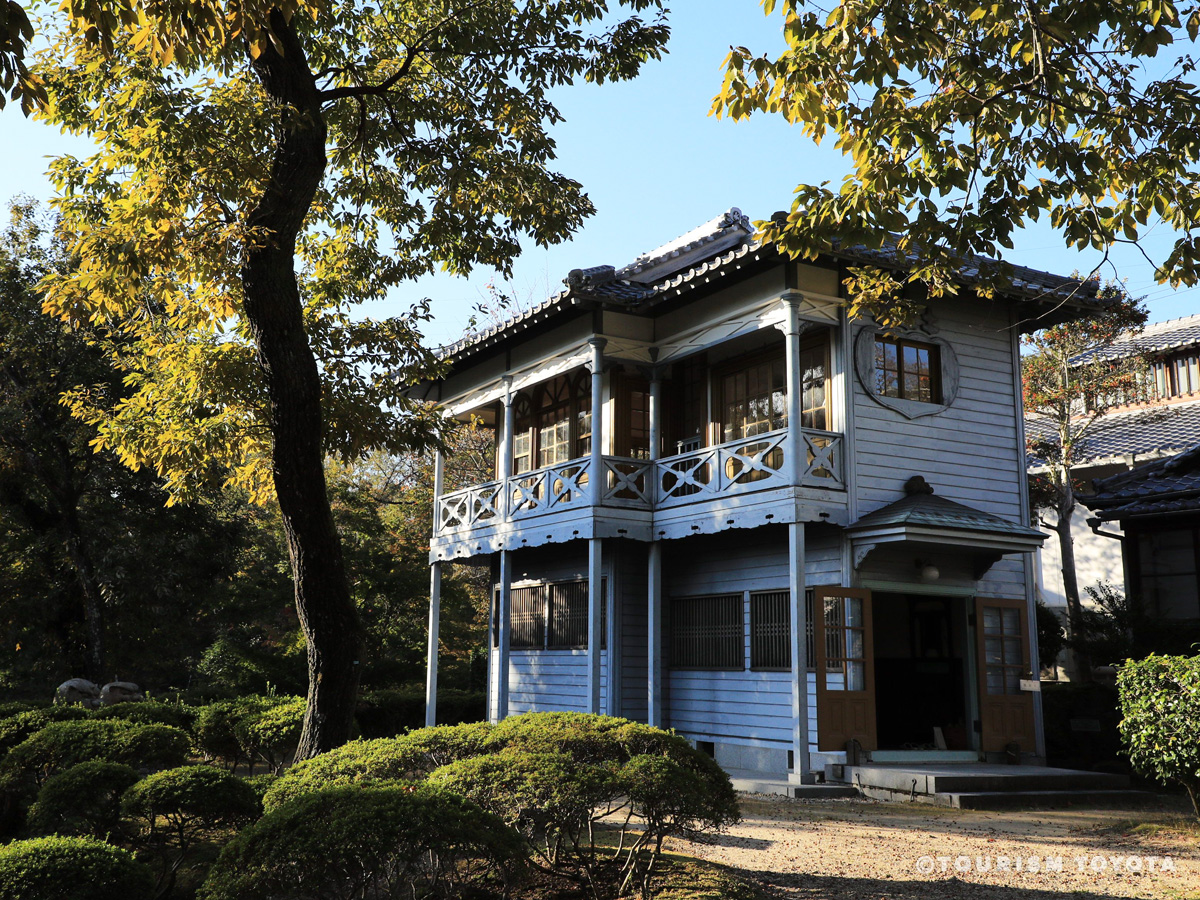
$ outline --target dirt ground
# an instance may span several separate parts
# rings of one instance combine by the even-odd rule
[[[912,803],[861,801],[802,801],[763,795],[742,795],[743,822],[706,844],[676,841],[669,849],[734,867],[781,898],[811,900],[1017,900],[1140,898],[1175,900],[1200,897],[1200,830],[1185,816],[1186,805],[1170,804],[1151,810],[1074,810],[989,812],[948,810]]]

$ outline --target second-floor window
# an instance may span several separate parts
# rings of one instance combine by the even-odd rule
[[[585,456],[590,452],[591,434],[591,378],[588,372],[582,371],[559,376],[528,391],[521,392],[514,401],[513,475]]]
[[[729,442],[787,428],[787,383],[786,362],[782,352],[742,359],[723,368],[719,374],[719,383],[721,441]],[[801,346],[800,363],[802,427],[821,430],[829,429],[828,341],[823,337],[808,341]]]
[[[875,342],[875,371],[876,393],[880,396],[930,403],[941,403],[940,368],[939,346],[909,340],[895,339],[878,335]]]
[[[1155,361],[1152,366],[1154,390],[1157,397],[1164,398],[1189,394],[1200,391],[1200,353],[1193,351],[1187,353]]]

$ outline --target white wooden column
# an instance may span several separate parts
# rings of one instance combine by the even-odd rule
[[[606,601],[603,585],[603,546],[600,537],[592,537],[589,541],[588,589],[589,593],[587,693],[587,712],[601,713],[601,669],[602,655],[601,626],[602,606]],[[592,506],[600,506],[606,485],[603,468],[603,454],[605,437],[603,399],[603,350],[606,342],[601,338],[594,338],[589,341],[591,348],[591,438],[589,472],[589,482]]]
[[[805,599],[806,586],[805,575],[805,527],[803,523],[791,523],[788,527],[788,546],[790,601],[791,675],[792,713],[794,718],[793,741],[793,781],[809,772],[808,699],[807,621]],[[820,614],[819,610],[814,610],[814,615]]]
[[[498,461],[498,480],[503,481],[512,475],[514,436],[514,398],[512,388],[512,376],[506,375],[504,378],[505,392],[503,400],[503,411],[502,418],[499,424],[497,445]]]
[[[425,723],[428,728],[436,724],[439,637],[440,621],[441,561],[433,561],[430,567],[430,597],[427,660],[426,709]],[[434,471],[434,507],[436,511],[443,489],[444,456],[441,450],[435,452]]]
[[[427,728],[436,724],[440,611],[441,576],[441,561],[434,561],[430,567],[430,595],[426,699],[426,709],[425,722]]]
[[[663,644],[662,543],[652,534],[648,549],[648,618],[647,622],[648,634],[647,676],[648,680],[648,708],[647,723],[655,727],[664,727],[666,722],[665,716],[663,682]],[[660,456],[661,438],[661,378],[656,368],[651,374],[649,400],[649,458],[652,463],[648,491],[653,498],[657,490],[657,472],[654,463]]]
[[[497,687],[497,721],[502,720],[508,716],[510,671],[512,563],[510,550],[500,550],[500,583],[498,612]]]
[[[785,303],[787,316],[782,326],[786,341],[786,364],[788,429],[786,459],[792,485],[800,485],[807,466],[807,456],[802,431],[802,407],[803,373],[800,360],[800,347],[801,323],[798,303],[793,299],[786,299]]]

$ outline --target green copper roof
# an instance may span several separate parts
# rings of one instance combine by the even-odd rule
[[[954,530],[1007,535],[1024,538],[1043,538],[1042,533],[1028,527],[1007,521],[999,517],[935,495],[921,478],[920,486],[914,487],[904,498],[865,515],[846,529],[852,531],[892,527],[917,527]]]

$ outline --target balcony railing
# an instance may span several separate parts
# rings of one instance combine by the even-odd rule
[[[603,457],[603,488],[599,504],[594,504],[590,458],[576,459],[441,495],[436,506],[435,533],[441,535],[524,519],[565,509],[594,505],[651,510],[785,486],[790,483],[790,468],[787,458],[787,430],[783,429],[653,461],[611,456]],[[801,478],[801,485],[843,491],[841,434],[805,429],[801,432],[806,459]]]

